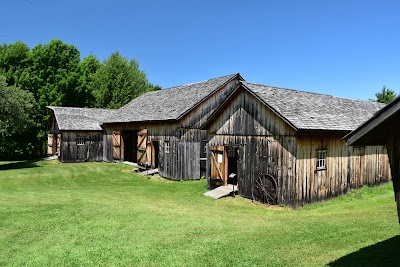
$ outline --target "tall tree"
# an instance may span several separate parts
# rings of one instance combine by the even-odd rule
[[[21,75],[24,71],[30,64],[30,50],[28,46],[24,43],[20,42],[17,42],[13,44],[6,44],[0,45],[0,74],[6,78],[6,82],[10,85],[19,84]]]
[[[75,46],[66,44],[59,40],[55,39],[47,44],[35,46],[31,51],[30,67],[26,68],[21,78],[21,86],[26,89],[30,90],[34,94],[36,101],[36,107],[38,112],[37,123],[39,129],[37,138],[43,145],[46,141],[48,120],[49,116],[46,106],[50,105],[77,106],[81,104],[81,100],[86,97],[79,92],[79,85],[80,71],[79,67],[80,59],[80,52]]]
[[[395,92],[392,90],[388,88],[385,87],[387,86],[383,86],[382,90],[379,92],[375,94],[376,98],[377,99],[371,100],[373,101],[387,104],[393,101],[396,97],[397,96]]]
[[[34,133],[35,124],[33,120],[35,111],[34,107],[35,101],[32,93],[21,89],[15,86],[8,86],[5,77],[0,76],[0,159],[7,159],[16,158],[21,155],[33,154],[35,147],[35,135],[32,136],[32,129]]]
[[[17,136],[24,131],[17,131],[10,138],[8,144],[14,143],[15,149],[25,142],[27,147],[35,146],[43,154],[47,137],[48,111],[45,107],[51,105],[85,107],[100,107],[117,108],[127,103],[132,99],[147,91],[162,89],[158,86],[154,86],[148,81],[144,72],[140,70],[138,62],[121,57],[118,52],[114,53],[102,64],[93,54],[81,60],[79,51],[75,46],[64,43],[60,40],[55,39],[46,44],[40,44],[31,49],[23,42],[17,42],[13,44],[6,44],[0,45],[0,74],[4,87],[15,86],[33,94],[34,99],[32,111],[29,115],[30,122],[35,122],[35,127],[30,130],[30,136]],[[4,86],[4,81],[9,85]],[[5,98],[0,103],[4,104]],[[18,92],[22,90],[12,89]]]
[[[79,85],[79,70],[80,54],[77,48],[72,45],[65,44],[60,40],[56,39],[47,44],[38,45],[32,49],[32,64],[28,70],[31,78],[30,82],[32,87],[31,89],[35,95],[36,98],[41,109],[47,105],[57,105],[76,106],[75,101],[80,97],[79,92],[75,92]]]
[[[121,56],[118,52],[114,52],[107,60],[106,59],[94,76],[94,81],[92,84],[93,88],[92,89],[95,100],[94,104],[96,107],[111,108],[118,108],[126,104],[136,97],[148,91],[151,91],[159,88],[148,82],[145,72],[139,69],[139,63],[133,59],[129,60]]]
[[[80,70],[80,75],[79,82],[80,84],[77,90],[81,96],[81,100],[76,103],[78,107],[89,107],[94,105],[94,98],[92,90],[94,88],[93,84],[95,75],[101,65],[100,61],[94,55],[90,54],[80,62],[79,66]]]

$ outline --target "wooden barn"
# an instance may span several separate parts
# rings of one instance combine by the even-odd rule
[[[49,123],[48,146],[48,155],[58,155],[61,162],[99,161],[103,161],[103,130],[100,126],[100,122],[107,116],[111,114],[112,110],[103,109],[87,108],[59,107],[50,106],[48,107],[51,111]]]
[[[206,177],[210,188],[220,185],[235,184],[241,196],[269,203],[296,207],[303,204],[327,199],[364,185],[374,185],[390,180],[390,170],[386,147],[382,144],[347,146],[342,138],[384,106],[378,103],[346,99],[325,95],[247,83],[238,73],[200,82],[147,93],[135,99],[120,109],[113,111],[108,110],[49,107],[52,111],[49,141],[49,153],[59,153],[61,161],[68,162],[88,160],[129,161],[157,168],[161,176],[175,180],[190,180]]]
[[[207,131],[199,129],[209,117],[234,90],[243,78],[238,74],[234,74],[200,82],[147,93],[135,99],[105,119],[103,123],[104,133],[104,161],[131,161],[136,163],[147,164],[153,168],[158,168],[160,175],[175,180],[184,180],[199,179],[206,174],[206,145],[208,141]]]
[[[394,101],[379,111],[375,115],[352,132],[345,136],[348,145],[353,146],[359,146],[384,145],[387,147],[393,184],[394,194],[394,198],[397,204],[398,217],[400,222],[400,123],[399,125],[400,118],[400,98],[396,98]]]
[[[318,94],[254,84],[241,81],[234,91],[218,108],[201,128],[208,131],[208,176],[210,185],[219,184],[237,184],[240,196],[280,205],[296,206],[333,197],[343,193],[350,189],[365,185],[373,185],[388,181],[391,177],[386,148],[381,144],[355,147],[347,146],[342,137],[368,119],[384,105],[378,103],[353,100]]]

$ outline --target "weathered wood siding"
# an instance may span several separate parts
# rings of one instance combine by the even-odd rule
[[[345,134],[338,132],[331,132],[315,131],[311,132],[299,133],[297,139],[297,161],[296,166],[297,170],[296,199],[295,205],[324,200],[345,193],[351,188],[356,188],[365,185],[375,185],[390,180],[390,171],[386,148],[382,146],[352,147],[346,146],[345,141],[340,138]],[[317,162],[317,149],[326,149],[327,153],[326,164],[326,169],[321,170],[317,170],[316,166]]]
[[[104,156],[106,161],[118,160],[113,158],[113,146],[107,144],[112,144],[113,136],[112,132],[122,132],[122,130],[138,130],[138,162],[150,164],[155,152],[152,143],[154,141],[158,142],[159,146],[158,153],[158,167],[160,175],[164,177],[176,180],[187,180],[200,179],[200,158],[201,154],[200,149],[202,140],[207,140],[207,134],[204,130],[180,128],[178,122],[173,121],[171,122],[164,122],[158,123],[154,122],[148,123],[123,123],[107,124],[105,127],[105,138],[106,142]],[[123,155],[124,143],[121,137],[121,155]],[[169,143],[169,153],[166,153],[166,143]]]
[[[387,153],[385,146],[347,147],[345,141],[341,139],[346,132],[306,131],[296,131],[283,120],[254,97],[246,91],[239,91],[235,97],[230,101],[218,115],[214,116],[214,121],[207,126],[210,136],[207,175],[212,179],[217,179],[221,177],[226,182],[228,174],[226,170],[227,161],[226,152],[228,147],[233,146],[239,148],[237,168],[239,194],[245,197],[252,198],[254,181],[262,174],[271,174],[277,181],[278,204],[297,206],[306,203],[324,200],[346,192],[349,188],[355,188],[365,185],[375,185],[390,180],[390,171]],[[327,150],[326,169],[317,170],[317,149]],[[222,154],[223,162],[219,163],[216,159],[218,154]]]
[[[115,160],[112,156],[112,131],[122,132],[124,130],[147,130],[146,142],[142,143],[143,139],[138,140],[138,144],[145,145],[137,149],[143,154],[138,155],[141,159],[142,163],[148,162],[150,163],[153,157],[154,149],[151,142],[155,141],[159,143],[158,160],[158,167],[160,175],[175,180],[189,180],[201,178],[201,164],[203,141],[208,140],[207,131],[198,129],[207,120],[212,113],[232,92],[239,82],[236,78],[223,86],[194,108],[177,121],[143,122],[121,123],[112,123],[103,125],[105,128],[104,161],[111,161]],[[167,142],[169,145],[170,153],[165,153]],[[121,155],[123,155],[123,140],[121,140]]]
[[[378,185],[382,183],[387,182],[391,179],[391,171],[389,161],[388,154],[386,146],[376,146],[354,147],[349,146],[350,174],[350,188],[357,188],[366,185],[371,186]]]
[[[210,136],[209,147],[210,153],[217,149],[220,153],[224,153],[221,148],[232,146],[238,148],[237,174],[239,195],[252,199],[254,182],[260,175],[267,174],[273,176],[277,183],[277,200],[279,204],[290,205],[294,196],[294,187],[296,184],[296,142],[295,131],[279,117],[253,96],[245,91],[241,91],[215,119],[213,123],[208,126]],[[210,155],[208,174],[211,178],[218,178],[219,173],[214,166],[212,155]],[[224,172],[227,157],[223,156],[224,161],[219,167],[226,181],[228,173]]]
[[[224,151],[220,148],[214,150],[214,147],[225,147],[234,146],[238,147],[237,176],[239,195],[249,198],[253,198],[253,187],[255,180],[264,174],[269,174],[273,176],[278,185],[277,192],[277,201],[279,204],[290,205],[293,198],[294,186],[296,182],[295,168],[296,162],[295,154],[296,146],[296,140],[294,136],[279,137],[269,136],[248,136],[214,135],[209,142],[211,153],[215,152],[223,154],[223,162],[217,166],[225,180],[227,180],[226,163],[227,158]],[[211,166],[209,176],[213,179],[218,179],[220,174],[218,170],[213,167],[214,163],[210,162]]]
[[[63,131],[61,135],[60,162],[69,162],[92,161],[102,161],[103,157],[103,133],[100,131]],[[84,145],[77,145],[78,137],[84,139]]]
[[[239,83],[238,79],[234,79],[222,87],[211,95],[201,103],[182,118],[179,122],[179,126],[182,128],[193,129],[197,129],[201,127],[208,119],[211,115],[226,99],[234,90]]]

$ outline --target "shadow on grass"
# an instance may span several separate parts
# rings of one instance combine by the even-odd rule
[[[328,266],[392,266],[400,266],[400,254],[399,250],[400,246],[400,236],[396,236],[389,239],[375,244],[361,249],[357,251],[347,255],[335,261],[328,264]]]
[[[12,162],[4,164],[0,164],[0,171],[3,170],[21,169],[28,168],[34,168],[39,167],[36,162],[40,160],[30,160],[28,161],[22,161]]]

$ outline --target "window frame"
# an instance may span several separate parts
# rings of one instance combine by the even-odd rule
[[[207,150],[208,140],[202,140],[202,149],[201,153],[202,153],[206,154],[207,152]]]
[[[79,136],[78,135],[76,143],[78,146],[81,146],[85,145],[85,140],[86,142],[85,137]]]
[[[164,143],[165,143],[164,150],[165,154],[170,154],[170,141],[169,140],[165,140]]]
[[[325,170],[327,169],[326,165],[327,155],[327,149],[317,149],[316,152],[316,170]]]

